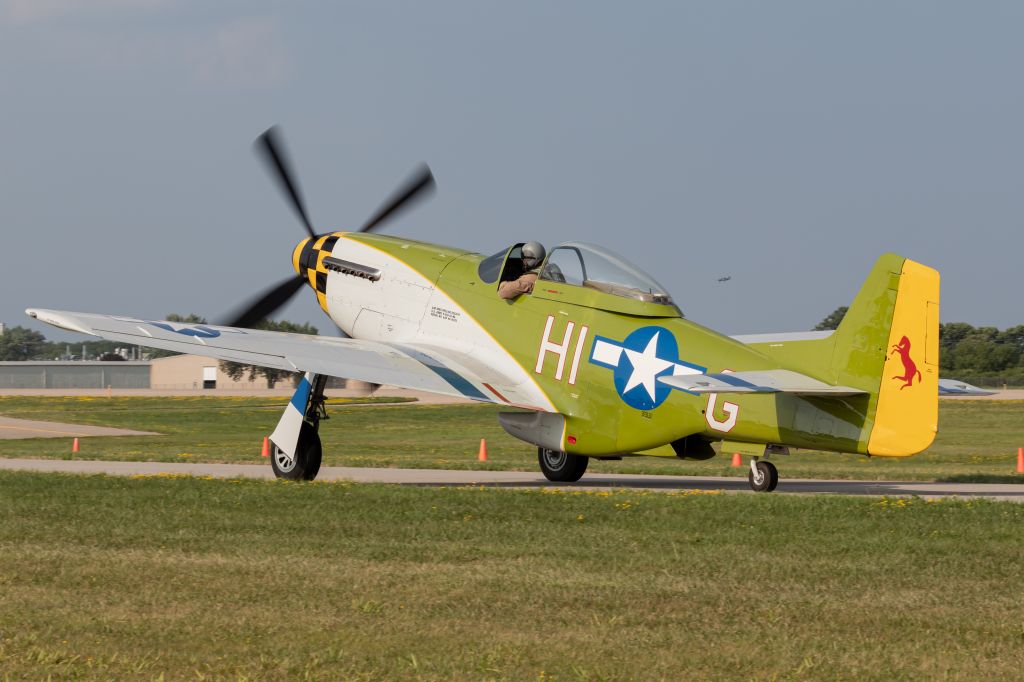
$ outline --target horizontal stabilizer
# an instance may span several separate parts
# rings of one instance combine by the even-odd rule
[[[981,396],[994,395],[998,391],[980,388],[959,380],[953,379],[939,379],[938,383],[939,395],[966,395]]]
[[[659,381],[675,388],[694,393],[784,393],[814,396],[827,396],[840,397],[866,394],[866,391],[844,386],[831,385],[805,375],[790,370],[777,369],[773,370],[750,371],[727,373],[666,376],[659,377]]]

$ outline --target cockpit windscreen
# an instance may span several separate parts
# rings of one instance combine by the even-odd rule
[[[568,242],[552,250],[540,274],[541,279],[591,288],[611,294],[653,303],[669,305],[673,303],[670,295],[656,280],[620,256],[598,246],[580,242]]]

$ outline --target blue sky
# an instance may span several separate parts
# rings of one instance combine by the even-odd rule
[[[157,317],[173,312],[218,316],[260,289],[290,274],[290,250],[304,233],[253,155],[250,142],[271,123],[282,123],[317,229],[357,227],[419,160],[429,162],[439,183],[436,197],[388,226],[389,233],[491,253],[520,239],[593,241],[623,254],[663,282],[690,318],[730,334],[806,329],[851,299],[878,254],[892,250],[939,269],[943,276],[943,320],[1002,326],[1022,323],[1020,254],[1024,251],[1024,94],[1019,73],[1024,60],[1024,6],[1019,3],[659,2],[180,2],[173,0],[0,0],[0,322],[35,326],[22,312],[28,306]],[[308,291],[285,309],[281,316],[330,327]],[[74,338],[39,325],[51,338]]]

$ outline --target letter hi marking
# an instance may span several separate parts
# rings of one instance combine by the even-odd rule
[[[554,316],[548,316],[539,348],[535,371],[538,375],[543,373],[547,353],[553,353],[557,358],[557,363],[554,377],[556,381],[561,381],[564,373],[566,359],[576,325],[573,321],[568,321],[561,342],[556,342],[551,339],[552,330],[554,323]],[[578,335],[568,378],[568,384],[575,385],[585,340],[589,332],[588,326],[582,325]]]

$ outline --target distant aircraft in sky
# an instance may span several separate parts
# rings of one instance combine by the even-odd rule
[[[716,281],[721,282],[726,282],[731,280],[733,278],[730,276],[723,276],[725,277],[721,277]]]

